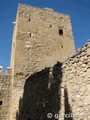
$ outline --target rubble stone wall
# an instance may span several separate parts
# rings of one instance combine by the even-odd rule
[[[9,120],[10,110],[10,103],[11,93],[10,89],[11,85],[11,71],[9,68],[9,72],[8,70],[7,74],[0,74],[0,120]]]
[[[90,115],[90,41],[87,41],[89,42],[78,51],[77,52],[74,56],[71,57],[63,63],[62,67],[63,73],[62,71],[63,75],[62,80],[63,93],[64,95],[65,88],[65,86],[68,92],[68,97],[69,103],[71,107],[72,111],[74,115],[77,114],[78,114],[80,118],[80,115],[83,114],[81,115],[87,114],[88,118]],[[80,119],[79,117],[78,119],[74,117],[75,120],[80,120]],[[86,118],[84,119],[86,120]]]

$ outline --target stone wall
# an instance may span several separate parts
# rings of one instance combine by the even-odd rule
[[[54,65],[57,61],[62,61],[64,60],[73,54],[75,50],[74,49],[74,44],[71,25],[70,16],[68,15],[55,12],[49,9],[43,9],[26,5],[20,4],[18,9],[16,21],[16,27],[15,31],[16,33],[14,39],[14,43],[13,43],[15,48],[14,51],[15,52],[14,55],[15,55],[14,64],[15,68],[14,69],[15,74],[21,72],[26,72],[30,73],[37,72],[39,69],[39,72],[42,68],[47,67]]]
[[[62,83],[63,95],[61,95],[65,97],[65,92],[64,92],[66,88],[68,92],[68,101],[72,110],[73,114],[76,115],[75,117],[74,115],[74,119],[77,120],[82,120],[80,119],[84,120],[83,118],[79,118],[82,116],[80,115],[85,116],[85,120],[88,120],[87,117],[88,116],[90,120],[90,41],[87,41],[89,42],[78,51],[77,52],[74,56],[71,57],[63,63],[62,68],[63,72]],[[65,103],[64,102],[62,106],[64,106]],[[78,115],[78,118],[77,116]]]
[[[20,4],[18,10],[16,20],[15,29],[13,39],[11,63],[12,71],[12,97],[11,102],[12,104],[11,109],[10,120],[16,120],[16,113],[18,109],[19,103],[20,98],[22,98],[24,90],[24,87],[26,80],[27,77],[32,75],[32,74],[42,70],[42,69],[46,67],[50,67],[54,65],[57,61],[61,61],[65,60],[68,56],[71,56],[74,52],[75,51],[74,47],[74,43],[73,39],[72,30],[70,19],[70,16],[65,14],[60,14],[49,9],[43,9],[26,5],[24,5]],[[68,48],[68,52],[67,50]]]
[[[44,120],[48,120],[47,115],[47,113],[54,113],[52,114],[58,113],[61,108],[61,93],[60,88],[61,80],[62,76],[61,67],[62,64],[58,62],[58,63],[53,66],[53,68],[50,68],[48,67],[38,72],[34,73],[25,80],[23,96],[19,99],[19,105],[16,116],[16,120]],[[54,120],[54,117],[51,119]]]
[[[0,120],[9,120],[10,106],[11,90],[10,92],[11,80],[11,70],[8,66],[6,74],[4,74],[0,72]]]
[[[11,69],[7,68],[6,76],[2,74],[2,67],[0,67],[0,120],[10,120],[41,119],[47,119],[47,112],[53,113],[52,120],[56,119],[54,115],[60,113],[64,115],[71,113],[73,114],[72,118],[68,118],[71,120],[88,120],[90,112],[90,77],[90,41],[84,46],[79,50],[71,58],[70,56],[75,52],[71,25],[69,16],[64,14],[60,14],[50,9],[42,9],[25,5],[20,4],[18,9],[16,21],[13,38],[11,59],[12,75],[11,74]],[[64,116],[63,119],[66,120],[66,116]]]
[[[76,54],[66,60],[62,63],[58,62],[52,67],[46,67],[46,68],[42,70],[27,76],[26,77],[24,73],[19,73],[14,76],[17,79],[18,83],[14,85],[14,89],[13,91],[14,95],[13,99],[15,101],[11,103],[17,103],[12,107],[15,109],[12,109],[13,111],[14,120],[37,119],[37,120],[44,119],[48,120],[50,118],[47,118],[47,113],[52,113],[52,120],[59,119],[57,114],[63,115],[62,116],[62,120],[68,120],[66,119],[73,120],[89,120],[90,118],[90,67],[90,41],[88,41],[88,43],[84,46],[78,50]],[[9,106],[10,104],[11,95],[10,90],[11,69],[7,68],[6,76],[2,74],[2,68],[0,68],[0,104],[2,100],[2,105],[0,105],[0,120],[10,120],[9,117],[9,111],[11,110]]]

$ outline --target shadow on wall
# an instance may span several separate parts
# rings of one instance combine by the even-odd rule
[[[51,70],[50,68],[46,68],[43,70],[32,75],[27,79],[26,80],[24,88],[24,90],[23,96],[24,97],[20,98],[19,105],[19,111],[17,111],[16,118],[16,120],[49,120],[51,119],[47,117],[47,113],[52,113],[54,115],[59,113],[61,105],[61,91],[60,87],[62,79],[62,73],[61,68],[62,64],[59,62],[57,62],[57,63],[53,68],[52,72],[49,71]],[[51,120],[55,120],[54,116],[53,118],[52,116]]]
[[[64,120],[73,120],[73,116],[70,114],[72,114],[72,110],[70,106],[68,96],[68,92],[66,87],[65,85],[64,92],[64,111],[65,113],[63,114],[67,116],[64,116]]]

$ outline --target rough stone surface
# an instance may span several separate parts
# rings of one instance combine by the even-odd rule
[[[8,117],[9,119],[10,109],[10,103],[11,93],[10,89],[11,85],[11,74],[5,74],[7,75],[0,74],[0,120],[9,120]]]
[[[51,65],[51,66],[55,64],[57,60],[58,61],[62,61],[69,57],[70,56],[75,52],[74,45],[74,43],[72,33],[72,29],[69,15],[61,14],[52,11],[48,9],[42,9],[25,5],[20,4],[18,10],[17,15],[15,28],[13,40],[13,47],[12,54],[11,65],[12,67],[15,66],[14,70],[15,74],[20,72],[24,72],[25,74],[25,71],[31,73],[35,72],[42,69],[43,68]],[[63,32],[61,36],[59,33],[59,32],[60,28]],[[14,58],[15,56],[15,60]]]
[[[74,43],[72,32],[72,29],[70,20],[70,16],[65,14],[61,14],[53,11],[49,9],[43,9],[26,5],[24,5],[20,4],[18,9],[14,31],[12,47],[11,63],[12,71],[12,97],[11,104],[12,102],[11,109],[10,120],[15,120],[16,114],[16,112],[18,109],[20,97],[24,96],[23,95],[25,82],[26,82],[26,78],[30,76],[30,75],[39,71],[40,71],[46,67],[50,67],[57,63],[57,61],[63,62],[61,61],[63,61],[70,56],[75,52]],[[68,48],[68,52],[67,50]]]
[[[5,76],[2,73],[2,66],[0,66],[0,120],[48,120],[47,113],[53,113],[52,120],[59,119],[58,113],[62,115],[62,120],[66,120],[67,114],[73,114],[73,117],[67,119],[74,120],[89,120],[90,112],[90,41],[87,42],[87,44],[75,52],[71,23],[70,22],[70,16],[68,15],[55,12],[51,9],[46,8],[44,9],[34,7],[20,4],[18,10],[16,20],[14,23],[14,29],[12,47],[11,62],[11,66],[7,68]]]
[[[88,117],[86,118],[87,120],[90,119],[90,106],[89,108],[90,104],[90,41],[88,41],[88,43],[79,50],[75,55],[70,58],[69,58],[64,62],[63,63],[62,68],[63,74],[62,81],[66,82],[65,83],[65,85],[68,91],[69,104],[70,104],[73,114],[78,114],[82,113],[82,114],[86,113]],[[75,120],[77,119],[75,118],[74,118]],[[78,119],[80,119],[79,117]]]

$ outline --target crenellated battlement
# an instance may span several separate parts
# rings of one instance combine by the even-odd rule
[[[0,75],[7,75],[11,75],[12,74],[12,70],[11,67],[6,67],[6,71],[5,74],[3,72],[3,68],[4,67],[0,66]]]
[[[10,67],[7,67],[6,69],[6,73],[4,75],[3,71],[3,67],[1,65],[0,68],[0,92],[2,88],[5,89],[4,87],[8,87],[9,83],[10,85],[11,75],[12,71]]]

